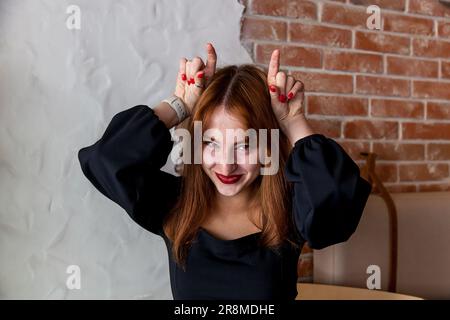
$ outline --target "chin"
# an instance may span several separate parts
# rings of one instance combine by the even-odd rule
[[[244,177],[243,181],[239,181],[238,183],[232,184],[225,184],[216,178],[213,181],[218,192],[223,195],[226,196],[233,196],[239,193],[244,187],[246,183],[246,177]]]
[[[237,187],[229,187],[217,186],[216,184],[217,191],[221,194],[225,196],[229,196],[230,197],[235,195],[239,193],[242,189],[242,187],[241,186]]]

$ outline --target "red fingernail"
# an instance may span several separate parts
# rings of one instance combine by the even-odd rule
[[[197,75],[199,77],[197,78],[201,78],[199,79],[203,78],[204,74],[205,73],[201,72]]]
[[[187,74],[182,74],[181,77],[184,82],[187,78],[186,75]]]
[[[283,103],[286,102],[286,96],[284,94],[280,94],[279,97],[279,101]]]
[[[288,97],[289,100],[293,98],[294,96],[295,95],[291,92],[289,92]]]
[[[271,92],[276,92],[276,87],[274,85],[270,85],[269,88]]]
[[[196,82],[195,81],[194,78],[190,78],[190,81],[192,84]]]

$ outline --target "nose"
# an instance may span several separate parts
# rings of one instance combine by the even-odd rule
[[[226,176],[231,175],[236,171],[237,165],[235,164],[217,164],[215,169],[217,169],[214,171],[218,172],[218,173]]]
[[[217,157],[216,168],[219,173],[223,175],[231,175],[237,168],[236,157],[234,153],[234,150],[226,148],[223,148],[226,150],[220,150],[217,155]]]

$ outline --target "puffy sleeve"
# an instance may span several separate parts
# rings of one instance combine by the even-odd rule
[[[292,201],[295,226],[299,233],[312,249],[321,249],[334,244],[347,241],[356,229],[371,191],[371,184],[361,177],[359,167],[350,157],[337,142],[320,134],[312,134],[296,141],[287,161],[285,169],[286,179],[292,183]]]
[[[113,117],[101,138],[93,144],[79,150],[78,157],[82,171],[86,177],[98,191],[124,209],[133,220],[148,231],[162,236],[162,225],[164,217],[168,212],[179,194],[181,178],[160,170],[166,162],[173,145],[169,130],[149,106],[139,105],[120,112]]]

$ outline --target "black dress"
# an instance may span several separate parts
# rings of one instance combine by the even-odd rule
[[[180,190],[180,178],[160,170],[166,162],[173,145],[170,132],[152,109],[144,105],[139,105],[120,112],[114,116],[101,138],[94,144],[79,150],[78,156],[83,173],[100,192],[123,208],[134,221],[147,230],[162,237],[166,243],[169,259],[171,289],[174,299],[259,299],[294,300],[297,295],[297,264],[301,248],[306,239],[312,248],[318,249],[347,240],[356,229],[371,190],[370,184],[361,178],[358,166],[335,141],[318,133],[299,139],[291,151],[284,171],[288,181],[293,182],[293,212],[300,248],[295,249],[287,242],[280,247],[279,254],[269,249],[258,246],[258,238],[262,232],[252,234],[233,240],[218,239],[204,229],[200,229],[187,257],[186,272],[175,264],[171,251],[171,243],[162,230],[163,217],[175,202]]]

